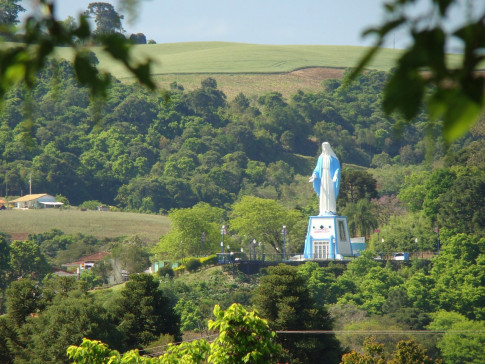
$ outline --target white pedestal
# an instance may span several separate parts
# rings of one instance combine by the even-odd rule
[[[335,215],[323,215],[321,216],[310,216],[305,243],[304,254],[305,259],[325,260],[332,259],[343,259],[344,256],[351,256],[353,255],[348,228],[347,219],[346,217]]]

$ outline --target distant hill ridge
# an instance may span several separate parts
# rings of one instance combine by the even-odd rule
[[[368,48],[351,46],[301,45],[271,45],[219,42],[185,42],[134,46],[135,55],[141,59],[150,58],[155,62],[151,72],[160,87],[168,89],[170,84],[175,81],[183,86],[187,91],[200,87],[200,82],[207,77],[213,77],[218,81],[218,86],[231,101],[240,91],[248,96],[259,95],[273,91],[280,92],[286,99],[300,89],[306,92],[320,90],[323,79],[340,78],[346,68],[354,67]],[[100,62],[99,67],[109,72],[122,81],[129,82],[133,79],[119,62],[114,61],[99,48],[93,48]],[[393,66],[403,50],[383,48],[368,68],[387,71]],[[58,48],[58,55],[66,59],[70,59],[70,50],[66,48]],[[459,61],[458,55],[450,55],[451,62]]]

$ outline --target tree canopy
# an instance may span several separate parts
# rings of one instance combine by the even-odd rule
[[[351,78],[360,72],[378,52],[383,43],[398,29],[403,29],[410,35],[412,42],[397,62],[396,67],[384,91],[383,106],[387,113],[400,111],[408,121],[412,121],[424,104],[432,121],[443,120],[443,135],[448,142],[464,135],[478,120],[484,108],[484,77],[477,72],[485,57],[482,51],[485,46],[485,14],[473,13],[473,3],[469,3],[460,9],[456,5],[458,1],[429,0],[430,7],[421,13],[416,14],[408,10],[415,4],[415,0],[395,0],[385,3],[384,8],[386,15],[384,22],[379,26],[367,30],[362,34],[376,36],[376,43],[362,58]],[[463,56],[460,66],[449,65],[446,60],[447,47],[451,38],[459,40],[463,51]],[[446,19],[455,15],[457,11],[462,11],[463,20],[451,31],[447,30]]]
[[[123,15],[120,15],[110,3],[100,2],[93,2],[88,5],[88,8],[84,14],[89,17],[94,17],[94,21],[96,25],[96,29],[94,30],[93,34],[97,36],[123,32],[122,21],[124,17]]]
[[[0,0],[0,35],[4,36],[10,33],[11,31],[9,27],[17,25],[20,21],[18,17],[20,12],[26,12],[25,8],[18,4],[21,1],[17,0]]]

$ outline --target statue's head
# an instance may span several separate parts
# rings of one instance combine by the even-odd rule
[[[332,152],[332,150],[330,144],[327,142],[323,142],[322,145],[322,153],[325,154],[331,154]]]

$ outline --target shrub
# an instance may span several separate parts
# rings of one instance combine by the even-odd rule
[[[66,207],[70,206],[70,203],[67,197],[66,197],[62,195],[58,194],[54,197],[56,197],[56,201],[61,202],[64,204],[62,207]]]
[[[170,265],[171,264],[166,264],[165,266],[158,269],[158,275],[162,277],[164,277],[168,275],[171,278],[173,278],[175,274],[174,271]]]
[[[98,208],[98,206],[103,205],[102,203],[96,200],[87,200],[89,201],[85,201],[81,204],[78,206],[82,209],[93,210],[97,210]]]
[[[201,262],[203,266],[209,266],[216,265],[217,263],[217,256],[215,255],[210,255],[212,256],[205,257],[200,259],[200,263]]]
[[[192,258],[188,260],[185,265],[186,269],[190,272],[194,272],[198,270],[202,265],[202,264],[199,259],[193,258]]]
[[[184,273],[186,268],[184,265],[178,267],[173,270],[176,276],[178,276]]]

